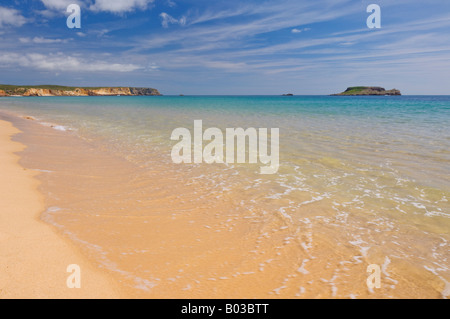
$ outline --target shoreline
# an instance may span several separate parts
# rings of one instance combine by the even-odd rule
[[[0,299],[28,298],[51,299],[100,298],[121,298],[118,283],[93,265],[79,252],[75,246],[60,236],[47,224],[40,220],[40,216],[45,208],[43,195],[38,191],[39,182],[35,177],[40,173],[26,169],[18,164],[20,157],[17,153],[23,151],[26,147],[22,144],[11,140],[13,136],[21,132],[10,122],[0,119],[0,170],[2,178],[0,185],[0,248]],[[73,264],[79,265],[81,272],[81,288],[68,288],[66,282],[71,273],[67,273],[67,267]]]
[[[70,124],[51,120],[44,123],[27,112],[14,113],[0,112],[0,119],[5,119],[22,132],[11,139],[28,148],[20,154],[20,166],[35,174],[39,193],[43,195],[45,207],[35,213],[60,239],[72,244],[99,272],[110,276],[119,286],[124,295],[130,298],[249,298],[345,298],[352,296],[359,298],[392,298],[395,287],[395,296],[401,298],[417,296],[414,292],[419,291],[421,298],[448,298],[448,280],[445,273],[430,273],[421,260],[439,254],[445,255],[445,236],[430,224],[425,238],[418,230],[403,227],[396,230],[395,236],[404,248],[414,241],[424,239],[423,248],[412,250],[422,259],[412,263],[398,258],[396,247],[381,248],[377,244],[361,246],[361,242],[347,234],[359,233],[360,225],[366,225],[372,220],[376,221],[377,242],[386,242],[391,233],[382,228],[386,226],[370,215],[354,213],[334,224],[315,222],[316,217],[327,219],[339,217],[329,213],[330,202],[322,201],[296,210],[294,216],[300,218],[297,224],[286,222],[285,215],[265,214],[256,206],[238,210],[233,202],[242,197],[228,191],[218,202],[217,194],[207,197],[209,190],[201,180],[192,187],[178,186],[177,180],[187,180],[188,174],[173,178],[169,166],[154,159],[151,169],[138,167],[120,155],[103,148],[103,140],[96,140],[96,136],[84,139],[71,131]],[[383,265],[387,281],[379,291],[368,291],[365,286],[367,264]],[[282,203],[277,201],[264,207],[276,211]],[[336,282],[328,282],[337,272],[344,272]],[[68,125],[68,132],[54,128],[59,124]],[[194,198],[201,198],[206,207],[199,207]],[[344,276],[347,272],[353,274],[350,281]],[[205,173],[203,169],[193,175],[198,177]],[[63,268],[63,285],[68,276]],[[368,227],[364,227],[365,234],[373,234]],[[341,269],[342,259],[345,263],[345,269]]]

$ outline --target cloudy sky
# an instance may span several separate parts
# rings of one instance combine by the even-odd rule
[[[450,0],[269,0],[69,0],[1,0],[0,5],[0,84],[55,84],[77,86],[132,86],[155,87],[165,94],[327,94],[340,92],[348,86],[361,85],[374,85],[400,89],[405,94],[450,94]],[[81,29],[68,29],[66,7],[73,2],[81,6]],[[373,2],[381,7],[381,29],[369,29],[365,23],[369,15],[365,10]]]

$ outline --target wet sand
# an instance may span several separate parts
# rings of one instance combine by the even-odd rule
[[[0,174],[1,178],[0,187],[0,298],[59,298],[116,298],[120,297],[118,286],[114,281],[94,266],[82,256],[74,245],[60,236],[49,226],[38,218],[44,209],[44,198],[37,190],[39,183],[36,178],[37,172],[25,169],[18,164],[19,157],[16,153],[24,150],[24,145],[11,141],[11,137],[20,132],[10,122],[0,121]],[[81,271],[81,288],[68,289],[66,281],[71,274],[67,272],[67,267],[72,264],[77,264]]]
[[[23,132],[12,139],[28,146],[20,155],[20,165],[28,169],[27,173],[38,178],[30,188],[40,201],[35,208],[34,222],[49,230],[55,237],[52,243],[67,244],[81,254],[87,264],[58,257],[58,262],[64,260],[58,280],[64,292],[67,265],[76,263],[99,274],[99,279],[85,280],[86,271],[82,278],[86,284],[83,298],[104,290],[92,286],[87,288],[87,282],[103,287],[104,280],[111,278],[117,283],[122,296],[137,298],[437,298],[448,296],[448,280],[445,273],[435,275],[423,266],[435,256],[448,256],[446,236],[437,229],[425,237],[419,230],[406,224],[395,227],[369,212],[346,214],[331,210],[332,202],[325,200],[299,206],[291,215],[275,213],[289,203],[276,199],[267,200],[257,183],[249,188],[244,186],[226,190],[216,186],[222,181],[204,167],[194,168],[192,172],[174,170],[171,165],[152,157],[148,167],[142,167],[108,151],[101,140],[80,138],[78,134],[43,125],[37,121],[13,115],[5,117]],[[366,286],[367,268],[371,264],[380,265],[383,270],[382,289],[371,290]],[[53,267],[53,259],[43,258],[42,253],[33,257],[40,266],[20,273],[44,280],[45,276],[42,267]],[[26,280],[16,284],[20,289],[32,289]],[[421,255],[420,259],[407,258],[411,251]],[[228,180],[240,180],[240,175],[229,175]],[[295,193],[293,199],[301,199],[303,195]],[[22,144],[12,143],[20,152]],[[36,296],[28,291],[24,291],[26,297]],[[241,205],[248,198],[256,201]],[[22,194],[23,186],[14,192]],[[12,234],[25,233],[19,229]],[[24,260],[33,261],[25,254]],[[6,278],[15,278],[13,273]]]

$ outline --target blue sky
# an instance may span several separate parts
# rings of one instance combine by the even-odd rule
[[[450,0],[369,0],[279,0],[275,1],[197,0],[38,0],[10,1],[0,0],[0,84],[54,84],[78,86],[130,86],[155,87],[165,94],[329,94],[343,91],[347,86],[362,85],[374,85],[400,89],[405,94],[450,94]],[[382,29],[369,29],[366,24],[368,4],[377,3],[381,8]],[[68,29],[66,8],[71,2],[81,6],[81,29]]]

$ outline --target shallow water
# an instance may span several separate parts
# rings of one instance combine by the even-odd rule
[[[274,97],[243,97],[132,97],[2,98],[0,109],[8,113],[34,117],[35,121],[16,119],[14,123],[26,133],[16,137],[29,146],[23,157],[23,165],[41,171],[42,189],[47,195],[48,209],[42,217],[76,242],[97,264],[111,272],[137,297],[215,297],[258,298],[335,297],[339,298],[390,297],[447,297],[450,293],[450,203],[450,130],[450,97],[422,96],[385,97]],[[280,167],[276,175],[260,175],[260,164],[173,164],[169,153],[176,142],[170,140],[171,131],[180,126],[193,130],[194,120],[202,119],[204,128],[280,128]],[[367,289],[367,266],[371,264],[381,265],[381,289]]]

